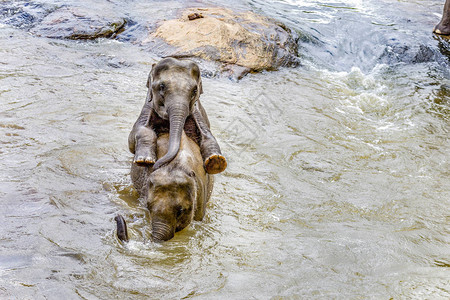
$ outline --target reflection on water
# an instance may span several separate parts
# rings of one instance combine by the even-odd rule
[[[212,120],[212,128],[229,160],[229,169],[216,177],[215,189],[204,221],[195,223],[162,245],[149,242],[148,212],[132,187],[129,172],[131,156],[127,148],[127,136],[145,98],[145,79],[155,56],[128,42],[105,40],[90,42],[60,41],[34,37],[21,30],[8,26],[0,27],[0,98],[2,105],[0,120],[0,210],[4,225],[0,237],[0,298],[118,298],[283,299],[312,298],[416,298],[445,299],[450,296],[448,267],[450,176],[449,153],[449,105],[450,89],[448,41],[429,33],[438,19],[433,13],[442,13],[442,1],[377,2],[287,1],[234,1],[233,6],[267,14],[302,32],[301,47],[302,67],[249,75],[238,83],[223,79],[204,79],[203,102]],[[115,238],[113,217],[120,212],[128,220],[132,242],[125,246]],[[143,19],[149,3],[137,1],[129,5],[129,18]],[[155,5],[154,13],[167,14]]]

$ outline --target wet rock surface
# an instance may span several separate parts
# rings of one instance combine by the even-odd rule
[[[398,63],[406,63],[411,64],[428,62],[436,60],[438,55],[437,51],[429,46],[425,45],[416,45],[396,44],[388,45],[383,53],[380,58],[380,62],[385,64],[392,65]]]
[[[31,33],[38,36],[63,39],[92,39],[113,37],[123,29],[126,23],[125,18],[110,11],[106,10],[90,9],[79,7],[64,5],[60,6],[52,4],[18,1],[2,1],[0,4],[0,23],[27,30]]]
[[[241,75],[251,71],[274,70],[283,66],[296,66],[300,63],[297,54],[297,35],[282,24],[268,18],[249,12],[238,13],[224,8],[189,8],[183,12],[180,18],[162,22],[156,31],[152,32],[143,44],[149,44],[152,49],[156,47],[162,56],[193,57],[220,63],[222,70],[229,70],[231,65],[239,66],[236,70]]]
[[[115,15],[102,12],[101,14],[81,8],[73,7],[63,7],[56,10],[45,17],[41,23],[31,29],[30,32],[39,36],[43,36],[51,38],[76,39],[89,39],[106,38],[114,36],[122,30],[126,23],[125,19]]]
[[[0,1],[0,23],[23,29],[29,29],[36,25],[38,22],[42,21],[44,17],[57,8],[51,5],[47,6],[42,4],[29,2],[17,1]]]
[[[298,35],[279,22],[251,12],[236,12],[229,9],[216,7],[204,8],[186,8],[179,13],[177,19],[175,12],[165,21],[149,19],[136,21],[126,15],[126,10],[118,13],[113,4],[101,6],[108,9],[99,9],[88,7],[16,1],[2,1],[0,5],[0,23],[24,29],[37,36],[59,39],[90,40],[101,38],[115,38],[120,41],[136,44],[157,55],[192,59],[200,63],[205,76],[225,75],[238,80],[250,72],[256,72],[264,70],[275,70],[281,67],[299,65],[298,50]]]

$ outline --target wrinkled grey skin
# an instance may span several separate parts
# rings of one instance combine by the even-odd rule
[[[180,142],[180,148],[176,156],[170,162],[155,170],[150,166],[140,166],[133,163],[131,170],[131,177],[134,185],[141,197],[147,203],[150,214],[152,226],[152,239],[156,242],[166,241],[172,238],[176,232],[181,230],[190,224],[192,220],[201,221],[205,213],[206,205],[210,197],[213,186],[213,175],[208,174],[203,167],[203,160],[201,155],[199,146],[182,131]],[[168,134],[162,134],[157,140],[157,158],[163,157],[169,149],[169,138]]]
[[[439,24],[434,28],[434,32],[438,34],[445,35],[450,35],[450,0],[446,0],[443,11],[443,15],[441,20]]]
[[[138,164],[154,165],[155,170],[171,161],[178,153],[182,132],[185,127],[186,118],[191,117],[195,122],[190,125],[189,132],[195,132],[200,148],[206,171],[212,175],[223,171],[227,164],[218,144],[211,132],[208,118],[205,111],[200,102],[199,97],[202,92],[202,84],[199,67],[193,62],[189,60],[180,60],[173,58],[165,58],[153,66],[147,82],[148,92],[146,102],[139,117],[133,127],[128,139],[130,151],[135,154],[134,162]],[[170,139],[168,153],[156,161],[156,140],[161,128],[168,127]],[[167,125],[164,125],[164,121],[168,121]]]

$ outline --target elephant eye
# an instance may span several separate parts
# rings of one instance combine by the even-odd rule
[[[197,87],[193,87],[195,88],[192,90],[191,98],[195,98],[197,94],[198,90]]]
[[[176,216],[177,218],[181,216],[183,214],[184,210],[182,207],[183,206],[178,206],[176,209]]]
[[[161,91],[162,93],[165,92],[166,88],[166,85],[163,83],[162,82],[159,86],[160,93]]]

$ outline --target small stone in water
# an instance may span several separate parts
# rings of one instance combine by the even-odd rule
[[[191,20],[200,19],[198,18],[203,18],[203,15],[200,13],[192,13],[188,15],[188,19]]]

